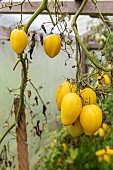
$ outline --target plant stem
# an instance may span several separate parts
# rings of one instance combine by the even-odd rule
[[[20,60],[22,64],[22,75],[21,82],[20,95],[20,99],[18,111],[15,119],[15,122],[11,125],[9,127],[6,131],[2,136],[0,139],[0,144],[2,142],[5,137],[11,130],[12,128],[13,130],[13,127],[17,125],[19,120],[21,111],[23,106],[24,100],[24,91],[27,80],[27,76],[26,67],[25,60],[23,58],[22,53],[20,56]]]
[[[52,23],[53,25],[54,27],[55,25],[55,23],[52,17],[52,15],[49,9],[47,9],[49,15]]]
[[[10,131],[14,126],[15,128],[16,122],[13,123],[13,124],[9,126],[9,127],[5,132],[0,139],[0,144],[2,142],[5,137]]]
[[[112,70],[113,70],[113,68],[109,69],[104,67],[98,63],[97,63],[95,59],[91,56],[86,47],[83,43],[80,36],[79,36],[78,32],[76,28],[76,21],[81,12],[88,0],[83,0],[82,4],[81,5],[76,13],[73,18],[71,25],[75,34],[77,40],[84,51],[89,60],[98,68],[104,71],[108,72]]]
[[[24,60],[22,55],[21,53],[20,58],[22,64],[21,79],[20,95],[20,99],[18,111],[16,115],[15,121],[17,125],[20,117],[20,115],[23,105],[24,101],[24,92],[27,81],[27,73],[25,59]]]
[[[42,104],[45,105],[37,89],[31,81],[30,79],[29,81],[30,83],[35,90],[38,95],[38,97],[39,97]]]
[[[105,20],[97,4],[97,0],[92,0],[92,1],[97,9],[101,19],[106,26],[108,30],[109,34],[110,32],[110,27],[109,29],[108,25]]]
[[[24,25],[24,31],[27,33],[30,26],[37,16],[43,12],[43,11],[48,9],[47,4],[48,6],[48,0],[43,0],[42,4],[40,6],[31,17],[28,22]]]

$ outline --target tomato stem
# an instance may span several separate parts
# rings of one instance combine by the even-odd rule
[[[21,76],[21,80],[20,95],[20,99],[19,106],[16,116],[15,121],[17,125],[20,117],[20,115],[23,105],[24,101],[24,92],[27,81],[27,72],[25,59],[24,59],[22,54],[20,55],[20,59],[22,66]]]
[[[30,26],[37,16],[43,12],[43,11],[48,9],[47,4],[48,6],[48,0],[43,0],[42,4],[40,6],[31,17],[28,22],[24,25],[24,31],[27,33]]]

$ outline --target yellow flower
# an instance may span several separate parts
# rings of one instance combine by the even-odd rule
[[[98,162],[102,162],[103,160],[103,156],[98,156]]]
[[[103,156],[104,161],[108,163],[109,165],[110,161],[110,155],[109,155],[105,153]]]
[[[110,157],[113,156],[113,149],[109,149],[111,148],[107,145],[106,144],[105,149],[102,149],[95,152],[95,155],[98,156],[98,162],[102,162],[103,160],[107,163],[109,164],[110,162]]]
[[[109,149],[111,148],[108,146],[104,147],[106,148],[106,153],[113,156],[113,149]]]
[[[96,157],[97,156],[101,156],[105,154],[105,149],[102,149],[95,152]]]

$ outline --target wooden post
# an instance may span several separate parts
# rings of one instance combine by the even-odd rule
[[[17,144],[18,158],[19,170],[29,170],[28,152],[27,136],[26,129],[26,119],[25,110],[25,106],[23,103],[23,106],[20,119],[16,128],[16,136]],[[15,98],[14,101],[14,110],[15,116],[16,116],[19,105],[19,98]]]

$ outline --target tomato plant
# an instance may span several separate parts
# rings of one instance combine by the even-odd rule
[[[109,96],[113,94],[112,90],[113,86],[113,72],[112,47],[113,34],[107,24],[98,8],[97,2],[92,1],[98,11],[101,18],[106,27],[105,32],[101,32],[100,28],[98,34],[94,35],[95,41],[102,47],[99,47],[100,53],[100,58],[96,55],[95,51],[91,51],[86,47],[79,34],[77,26],[77,20],[88,0],[83,0],[73,17],[71,23],[71,30],[68,30],[67,24],[65,18],[60,9],[64,3],[55,1],[54,5],[55,7],[55,22],[49,9],[48,0],[43,0],[40,6],[25,24],[21,24],[11,32],[10,41],[12,48],[18,55],[18,59],[13,69],[14,71],[20,62],[22,67],[21,76],[21,82],[17,99],[19,99],[19,104],[15,116],[14,122],[11,124],[6,122],[6,130],[0,138],[0,144],[8,133],[16,126],[16,129],[21,128],[21,133],[23,132],[21,127],[23,127],[21,121],[26,118],[22,114],[24,104],[27,104],[31,117],[31,122],[35,131],[35,134],[41,138],[46,123],[48,123],[46,114],[47,108],[46,106],[49,102],[45,104],[41,98],[37,89],[29,78],[29,64],[32,63],[32,56],[35,45],[35,32],[32,36],[28,52],[25,50],[28,43],[28,31],[31,24],[39,14],[46,10],[50,17],[53,26],[48,34],[46,31],[46,26],[43,24],[41,28],[46,35],[45,37],[40,33],[40,41],[46,54],[51,58],[53,58],[59,54],[61,50],[65,51],[68,57],[65,63],[66,66],[68,60],[74,58],[76,64],[71,67],[75,70],[74,78],[69,78],[57,89],[55,99],[56,97],[56,104],[59,112],[60,118],[59,122],[63,123],[62,124],[61,130],[55,134],[55,138],[49,147],[45,148],[46,152],[43,168],[48,169],[68,169],[75,166],[78,169],[100,169],[103,167],[104,163],[109,163],[108,167],[112,169],[113,166],[110,160],[112,153],[112,149],[100,155],[95,155],[98,149],[102,151],[106,144],[107,139],[110,146],[112,136],[110,131],[106,130],[105,123],[112,131],[112,119],[109,106],[112,107],[107,101]],[[34,96],[35,103],[31,106],[38,106],[38,98],[40,99],[42,106],[42,112],[45,119],[44,120],[34,120],[35,115],[27,101],[25,96],[27,85],[30,83],[38,96]],[[88,73],[83,74],[83,63],[81,53],[82,55],[81,49],[84,51],[88,61],[87,65],[89,69]],[[19,139],[27,146],[27,140],[17,136],[17,139]],[[30,101],[32,94],[31,90],[27,90],[27,95]],[[70,33],[73,32],[75,44],[72,43]],[[59,36],[54,33],[55,26],[59,30]],[[6,7],[12,8],[13,4],[8,5],[6,3]],[[24,160],[20,157],[24,155],[20,154],[19,153],[20,159],[18,160]],[[107,107],[109,116],[105,111]],[[29,169],[27,161],[27,168],[22,169]],[[102,60],[103,56],[105,56],[105,60]],[[23,2],[20,4],[22,9]],[[70,54],[71,50],[74,57]],[[44,160],[42,156],[40,160]],[[27,153],[24,149],[25,155]],[[96,162],[102,163],[101,165]],[[102,156],[97,158],[96,156]],[[74,48],[71,46],[75,45]],[[40,125],[41,121],[42,128]],[[23,151],[21,148],[20,152]],[[61,25],[63,23],[63,28]],[[19,143],[19,140],[16,141]],[[104,33],[104,35],[100,34]]]

